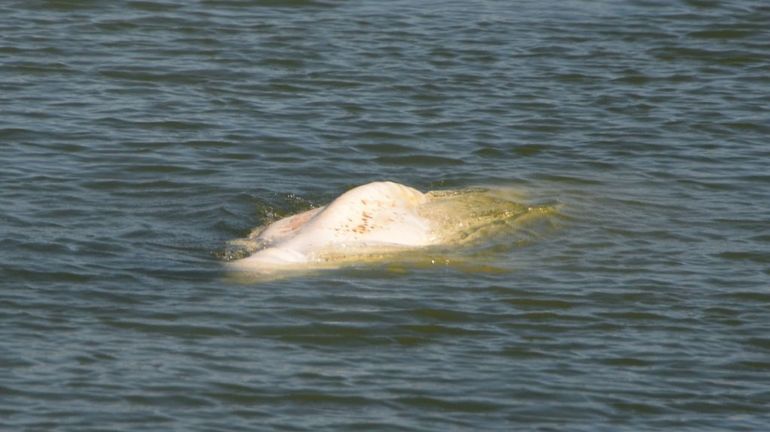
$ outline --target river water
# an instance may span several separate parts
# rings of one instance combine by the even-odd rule
[[[761,1],[461,1],[159,0],[105,2],[92,0],[4,0],[0,6],[0,427],[9,431],[187,431],[716,430],[765,430],[770,418],[770,5]],[[326,203],[349,188],[375,180],[393,180],[425,191],[485,186],[519,189],[525,203],[559,208],[546,224],[495,240],[490,267],[384,262],[251,283],[231,281],[223,268],[226,245],[264,222]]]

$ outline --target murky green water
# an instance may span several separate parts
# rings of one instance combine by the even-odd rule
[[[761,1],[510,2],[246,1],[168,1],[7,0],[0,7],[0,429],[32,431],[447,430],[763,430],[770,421],[770,104],[770,7]],[[560,214],[546,223],[500,237],[480,255],[494,258],[494,265],[452,266],[426,259],[362,265],[249,285],[228,280],[221,259],[228,243],[268,220],[323,204],[353,186],[383,178],[428,190],[489,186],[521,189],[527,205],[557,206]]]

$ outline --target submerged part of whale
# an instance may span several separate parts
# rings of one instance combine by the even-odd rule
[[[532,212],[533,208],[515,202],[489,189],[472,189],[456,191],[438,191],[423,193],[411,187],[391,182],[373,182],[347,191],[327,205],[284,218],[256,230],[240,244],[253,253],[249,257],[229,262],[230,269],[258,274],[272,274],[290,270],[336,267],[349,263],[382,259],[396,253],[424,248],[463,245],[499,232],[511,221]]]

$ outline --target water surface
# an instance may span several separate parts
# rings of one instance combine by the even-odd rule
[[[0,7],[0,429],[74,431],[398,430],[763,430],[770,421],[770,225],[769,124],[770,91],[770,7],[759,1],[520,1],[443,2],[179,0],[158,1],[10,0]],[[237,284],[226,280],[221,257],[227,242],[274,218],[324,204],[350,187],[385,178],[425,190],[494,186],[526,190],[527,203],[559,205],[560,215],[550,227],[521,231],[492,252],[501,272],[425,263],[365,265],[265,283]]]

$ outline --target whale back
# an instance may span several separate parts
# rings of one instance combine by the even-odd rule
[[[518,228],[556,213],[553,206],[529,206],[519,203],[524,198],[518,190],[507,188],[473,188],[458,190],[435,191],[424,193],[410,187],[390,182],[376,182],[354,188],[344,193],[326,206],[313,209],[281,219],[254,233],[240,244],[251,256],[231,261],[228,267],[268,278],[293,271],[338,267],[355,263],[374,262],[396,256],[407,257],[411,251],[417,254],[448,254],[453,248],[476,245],[483,241],[498,238],[506,242],[515,238],[514,232],[521,231],[523,237],[530,234]],[[419,253],[424,246],[433,246]],[[464,254],[456,254],[454,259]]]
[[[331,256],[353,255],[365,250],[386,249],[423,246],[433,244],[436,240],[430,222],[418,214],[418,208],[427,201],[426,195],[413,188],[391,182],[373,182],[347,191],[326,206],[314,209],[276,221],[249,239],[263,248],[246,258],[235,261],[230,264],[232,268],[253,271],[268,271],[286,266],[327,260]]]
[[[434,240],[430,223],[418,214],[418,207],[427,201],[426,195],[413,188],[391,182],[375,182],[354,188],[343,194],[311,217],[300,227],[295,236],[285,242],[284,247],[305,253],[331,246],[349,248],[377,245],[412,246],[430,245]]]

